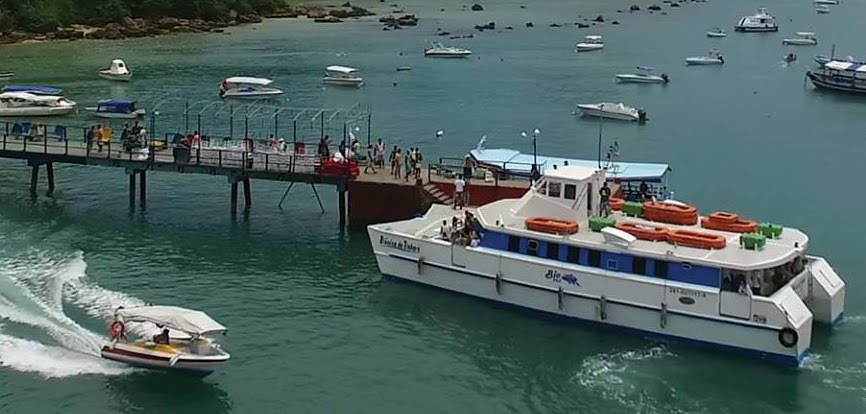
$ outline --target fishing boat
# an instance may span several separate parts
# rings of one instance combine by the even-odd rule
[[[778,26],[776,22],[775,17],[769,14],[766,8],[762,7],[758,9],[757,13],[749,16],[742,17],[735,26],[735,31],[742,32],[774,32],[778,31]]]
[[[72,114],[75,110],[76,103],[61,96],[40,95],[24,92],[4,92],[0,94],[0,117],[18,117],[55,116]]]
[[[577,108],[581,111],[584,116],[595,117],[628,121],[645,121],[647,113],[643,110],[628,106],[622,103],[615,103],[603,102],[594,104],[578,104]]]
[[[461,48],[445,46],[435,41],[430,47],[424,50],[424,57],[449,58],[464,58],[468,57],[472,54],[471,50]]]
[[[807,76],[811,81],[815,87],[834,91],[856,93],[866,93],[866,64],[855,62],[833,60],[823,65],[820,69],[808,71]]]
[[[49,86],[27,85],[9,85],[0,89],[1,93],[10,92],[21,92],[35,95],[50,96],[64,96],[64,91],[58,88]]]
[[[718,27],[714,27],[714,28],[707,32],[706,31],[706,36],[712,38],[719,38],[726,37],[726,33],[723,29]]]
[[[689,57],[685,59],[686,65],[720,65],[724,64],[724,59],[720,52],[716,49],[710,49],[705,56]]]
[[[227,329],[203,312],[172,306],[143,306],[139,307],[117,309],[109,330],[111,342],[102,347],[101,354],[103,358],[145,368],[185,372],[203,376],[208,375],[223,365],[230,359],[230,355],[209,337],[216,334],[225,334]],[[133,323],[155,324],[162,332],[150,338],[131,340],[127,339],[127,325]]]
[[[363,85],[363,79],[358,74],[357,69],[349,67],[333,65],[335,66],[328,66],[323,80],[323,83],[344,86],[353,86],[357,87]]]
[[[101,118],[112,119],[135,119],[143,117],[147,114],[145,109],[136,107],[136,101],[123,99],[106,99],[98,101],[97,107],[85,108],[85,109],[92,112],[94,116]]]
[[[583,42],[577,43],[576,48],[576,52],[582,52],[598,50],[603,49],[604,45],[603,41],[602,36],[598,35],[588,35],[584,37]]]
[[[634,333],[753,356],[797,367],[809,353],[815,322],[830,324],[840,321],[844,308],[846,285],[824,258],[808,255],[809,236],[794,228],[766,224],[756,233],[713,230],[695,224],[672,224],[667,221],[696,218],[697,209],[670,203],[648,206],[655,219],[643,217],[647,204],[634,203],[633,217],[617,211],[604,218],[597,193],[607,178],[603,169],[577,166],[565,166],[547,171],[521,198],[500,200],[457,214],[450,206],[434,205],[421,217],[372,225],[366,227],[380,271],[387,276],[547,314],[560,319],[580,321]],[[456,231],[440,227],[457,220]]]
[[[839,0],[813,0],[813,3],[817,5],[837,5],[839,4]]]
[[[124,61],[120,59],[114,59],[108,68],[104,68],[98,71],[99,78],[115,81],[128,81],[131,79],[132,75]]]
[[[826,14],[830,13],[830,9],[829,6],[825,5],[818,5],[815,7],[816,13],[821,14]]]
[[[664,72],[660,75],[656,75],[653,73],[654,69],[649,66],[637,66],[637,72],[633,74],[619,74],[615,75],[616,80],[623,83],[659,83],[666,84],[670,81],[668,77]]]
[[[237,76],[239,77],[233,77],[225,78],[221,84],[219,93],[221,98],[270,98],[283,95],[285,91],[268,86],[273,83],[273,80],[264,78]]]
[[[817,45],[818,41],[815,37],[815,33],[811,32],[796,32],[796,38],[787,38],[783,39],[782,44],[785,45]]]

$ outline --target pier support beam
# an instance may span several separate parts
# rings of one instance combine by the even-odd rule
[[[52,195],[55,189],[55,178],[54,174],[53,163],[46,163],[46,169],[48,184],[48,196]]]
[[[31,172],[30,193],[31,197],[36,197],[36,191],[39,172],[39,166],[35,164],[32,168]]]
[[[249,177],[244,177],[243,182],[244,198],[244,202],[245,210],[248,211],[251,209],[251,185]]]
[[[140,207],[143,211],[146,207],[147,185],[146,171],[138,171],[139,179],[139,201]]]
[[[346,220],[346,191],[345,186],[341,186],[338,188],[339,218],[339,225],[340,229],[345,228]]]
[[[238,181],[233,181],[231,184],[230,206],[230,210],[232,215],[236,215],[237,211],[238,185]]]
[[[135,171],[128,173],[129,181],[129,207],[130,211],[135,211],[135,206],[136,190]]]

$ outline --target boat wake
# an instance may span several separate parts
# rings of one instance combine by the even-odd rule
[[[70,257],[56,257],[44,252],[35,252],[35,254],[15,255],[0,258],[0,323],[0,366],[24,372],[33,372],[49,378],[65,377],[86,374],[121,375],[135,370],[100,358],[99,351],[106,337],[84,328],[66,314],[63,309],[64,301],[83,306],[87,299],[96,300],[109,295],[108,291],[86,281],[86,265],[80,252]],[[111,311],[106,315],[98,315],[104,319],[110,318]],[[106,292],[99,296],[93,293],[99,291]],[[94,311],[87,311],[89,315],[96,316]]]

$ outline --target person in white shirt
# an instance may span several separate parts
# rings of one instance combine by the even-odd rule
[[[455,189],[454,204],[453,208],[458,208],[458,207],[462,209],[464,206],[464,192],[465,182],[462,175],[458,175],[457,179],[454,182]]]

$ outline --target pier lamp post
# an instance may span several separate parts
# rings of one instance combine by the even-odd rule
[[[531,182],[538,180],[540,174],[538,169],[537,160],[537,138],[541,131],[537,128],[533,132],[533,162],[530,173],[531,177]],[[525,131],[520,134],[524,137],[528,137]]]
[[[599,115],[599,121],[598,144],[598,152],[597,156],[598,164],[598,168],[601,169],[602,167],[601,161],[602,141],[603,117]],[[602,103],[599,107],[602,112],[603,112],[606,106]]]

